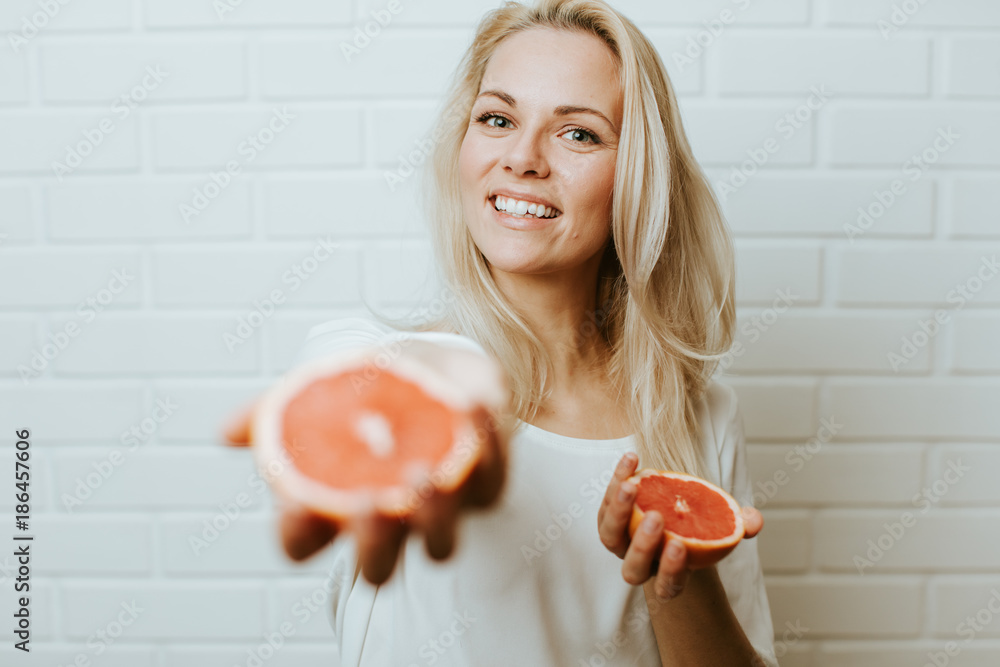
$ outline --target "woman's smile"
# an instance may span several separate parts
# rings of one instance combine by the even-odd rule
[[[554,218],[561,215],[561,211],[548,201],[543,199],[530,196],[521,196],[504,193],[497,193],[490,197],[490,201],[495,209],[516,217]]]
[[[459,156],[460,184],[465,220],[474,241],[493,269],[510,274],[564,273],[568,276],[593,271],[610,237],[611,206],[622,105],[614,56],[605,44],[592,35],[536,27],[510,36],[498,47],[485,70]]]
[[[487,206],[492,209],[493,218],[499,225],[515,231],[530,231],[544,228],[552,224],[554,220],[562,216],[562,212],[547,199],[535,196],[522,194],[514,194],[507,190],[493,194],[487,199]]]

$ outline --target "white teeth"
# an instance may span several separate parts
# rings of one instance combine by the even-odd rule
[[[534,203],[497,196],[495,199],[495,208],[499,211],[504,211],[511,215],[518,217],[522,217],[531,216],[541,218],[552,217],[556,210],[553,208]]]

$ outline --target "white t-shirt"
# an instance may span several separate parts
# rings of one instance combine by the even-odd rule
[[[465,513],[458,528],[456,549],[447,561],[432,561],[426,554],[421,536],[409,536],[389,581],[373,587],[359,575],[355,580],[355,546],[351,536],[338,537],[333,543],[332,626],[343,667],[420,667],[433,665],[597,667],[601,665],[659,666],[660,661],[641,586],[628,585],[621,576],[622,561],[600,544],[596,514],[615,465],[625,452],[634,450],[634,436],[605,440],[581,439],[555,434],[521,421],[511,440],[507,485],[495,506]],[[750,505],[752,492],[746,462],[743,426],[733,390],[713,382],[698,409],[704,435],[708,480],[729,491],[741,505]],[[745,633],[767,665],[775,667],[772,622],[755,540],[746,540],[716,566],[732,607]],[[402,333],[367,318],[343,318],[313,327],[298,358],[300,362],[353,346],[382,345],[391,356],[392,340],[426,340],[485,352],[475,341],[463,336],[441,332]]]

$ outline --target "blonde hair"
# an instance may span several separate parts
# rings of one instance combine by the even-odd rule
[[[734,254],[731,238],[714,192],[692,153],[683,128],[674,90],[655,48],[632,22],[600,0],[540,0],[534,7],[510,2],[484,16],[457,72],[433,135],[437,139],[430,161],[428,192],[434,251],[450,301],[442,315],[429,323],[391,322],[395,328],[413,331],[445,329],[476,339],[507,371],[513,396],[512,415],[530,422],[549,393],[550,360],[539,339],[497,286],[463,219],[459,182],[458,157],[487,63],[502,41],[516,32],[542,27],[585,32],[599,37],[614,54],[623,95],[623,119],[613,191],[612,237],[599,270],[595,311],[590,322],[612,349],[606,368],[610,380],[625,394],[641,466],[704,474],[696,409],[719,360],[732,343],[735,314],[733,293],[735,281]]]

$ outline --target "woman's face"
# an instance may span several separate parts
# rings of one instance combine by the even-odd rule
[[[621,94],[612,52],[600,39],[588,34],[537,27],[506,38],[495,52],[486,69],[459,158],[463,211],[474,241],[494,269],[512,273],[541,274],[578,268],[586,263],[595,269],[610,234],[611,201],[622,112]]]

